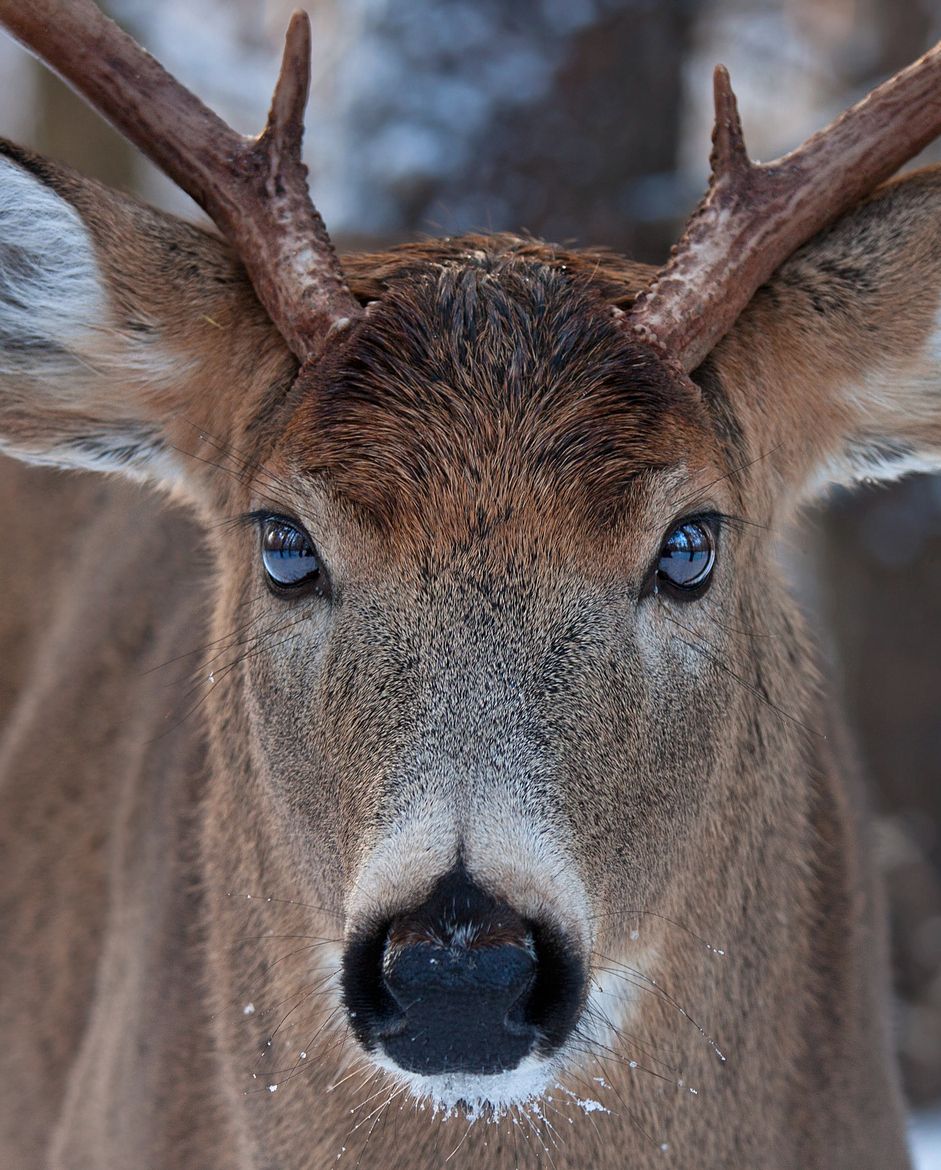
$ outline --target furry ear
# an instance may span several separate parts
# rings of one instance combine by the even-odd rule
[[[201,476],[188,456],[203,431],[223,443],[232,440],[234,419],[262,408],[265,398],[292,378],[297,364],[254,297],[246,276],[226,245],[214,235],[145,207],[0,141],[0,450],[25,460],[61,466],[122,472],[175,487],[191,487]]]
[[[941,469],[941,170],[932,167],[889,184],[796,253],[756,295],[735,326],[709,358],[754,456],[766,457],[777,474],[779,502],[796,504],[818,494],[834,483],[896,478],[913,471]]]

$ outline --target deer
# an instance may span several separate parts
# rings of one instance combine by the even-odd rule
[[[3,1163],[18,1170],[312,1170],[320,1167],[749,1170],[901,1170],[910,1165],[892,1043],[885,920],[864,792],[776,548],[802,508],[831,487],[941,467],[941,170],[894,174],[941,131],[941,45],[789,154],[765,165],[750,161],[728,74],[719,67],[710,187],[663,268],[505,234],[433,240],[339,259],[310,197],[301,149],[311,50],[308,18],[292,17],[267,125],[256,139],[235,133],[88,0],[0,0],[0,23],[91,103],[205,209],[217,230],[187,224],[5,140],[0,147],[0,440],[8,549],[2,563],[0,1058]]]

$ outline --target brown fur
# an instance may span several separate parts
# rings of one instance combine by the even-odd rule
[[[701,407],[670,379],[650,351],[630,341],[606,307],[603,282],[593,283],[583,259],[563,267],[560,260],[514,238],[462,241],[463,247],[440,253],[417,275],[413,255],[406,251],[399,270],[385,261],[384,289],[351,356],[336,354],[337,374],[321,373],[321,388],[299,407],[286,433],[287,459],[294,455],[307,473],[327,479],[333,491],[364,509],[387,529],[440,523],[442,510],[453,499],[503,514],[511,499],[527,490],[536,506],[565,499],[576,512],[602,520],[618,518],[631,480],[642,469],[669,465],[674,459],[685,427]],[[455,482],[474,485],[473,496],[454,491]]]
[[[887,1028],[881,915],[854,789],[838,763],[805,636],[774,562],[772,531],[786,524],[821,468],[846,479],[890,445],[938,457],[941,426],[931,345],[940,274],[935,240],[941,180],[933,171],[888,189],[785,264],[696,376],[697,394],[624,339],[611,308],[628,306],[646,271],[612,256],[570,253],[507,237],[445,241],[346,262],[354,291],[370,308],[361,327],[291,386],[294,365],[223,243],[15,151],[12,156],[79,209],[94,236],[111,297],[112,319],[98,337],[109,359],[87,402],[54,402],[0,382],[0,431],[9,445],[75,443],[91,410],[104,437],[145,421],[180,458],[178,474],[139,468],[195,505],[190,514],[123,484],[3,465],[3,497],[13,501],[3,579],[10,633],[3,684],[0,1011],[5,1079],[0,1142],[11,1166],[101,1170],[299,1170],[330,1165],[506,1170],[515,1166],[901,1170],[907,1163]],[[477,879],[522,914],[547,913],[589,953],[594,981],[633,1006],[607,1044],[585,1036],[540,1112],[476,1125],[417,1109],[365,1063],[341,1021],[333,972],[344,933],[413,906],[452,860],[456,839]],[[255,530],[236,518],[260,507],[297,516],[313,535],[332,582],[332,598],[286,604],[264,589]],[[715,584],[701,600],[683,605],[642,590],[670,522],[707,509],[724,514]],[[131,320],[145,321],[176,379],[119,378],[121,353],[139,351]]]

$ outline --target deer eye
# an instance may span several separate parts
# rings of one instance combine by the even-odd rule
[[[269,517],[263,521],[261,533],[262,558],[269,585],[278,593],[312,587],[322,586],[323,574],[318,555],[309,536],[301,527],[280,517]]]
[[[669,531],[662,544],[656,568],[656,583],[674,595],[688,600],[701,595],[709,585],[716,559],[716,533],[707,520],[687,520],[675,526]]]

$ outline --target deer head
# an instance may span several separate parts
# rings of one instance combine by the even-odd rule
[[[471,1111],[524,1104],[596,1054],[623,1048],[626,1020],[643,1030],[645,992],[661,1012],[661,972],[735,1010],[719,1013],[739,1061],[725,1082],[714,1043],[688,1059],[717,1090],[778,1109],[759,1072],[770,1043],[788,1066],[798,1064],[799,1027],[779,1023],[818,997],[810,927],[822,914],[817,873],[848,899],[856,881],[838,789],[819,781],[830,759],[809,652],[775,564],[771,535],[824,486],[941,463],[939,175],[931,170],[872,192],[941,129],[941,50],[936,49],[792,154],[764,167],[748,162],[727,74],[717,70],[714,179],[677,249],[659,274],[609,255],[576,253],[509,236],[451,239],[338,262],[307,191],[299,147],[309,59],[307,19],[294,16],[268,125],[259,139],[244,140],[219,121],[85,0],[1,1],[2,22],[85,95],[212,215],[225,240],[161,215],[7,144],[0,158],[0,434],[6,452],[36,462],[128,473],[167,489],[197,509],[215,565],[212,640],[198,715],[210,742],[210,774],[201,808],[201,882],[212,895],[249,888],[291,892],[312,925],[337,937],[319,959],[354,1046],[420,1096]],[[208,943],[215,1001],[228,1003],[249,959],[214,921]],[[702,924],[731,951],[726,965],[670,922]],[[277,1000],[284,972],[251,970]],[[220,1010],[219,1053],[238,1044]],[[291,1106],[295,1136],[307,1124],[301,1103]],[[794,1008],[775,1003],[783,985],[794,987]]]

